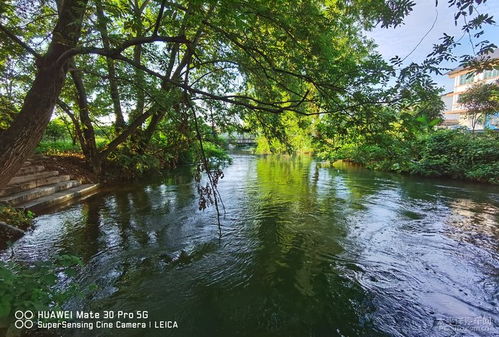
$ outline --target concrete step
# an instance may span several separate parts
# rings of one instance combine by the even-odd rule
[[[25,175],[16,176],[9,181],[8,185],[18,184],[35,180],[49,177],[58,175],[59,171],[42,171],[44,172],[39,172],[31,174]]]
[[[49,185],[71,180],[71,175],[58,175],[56,176],[50,176],[52,177],[38,179],[18,184],[10,185],[9,184],[6,188],[0,189],[0,197],[6,196],[22,192],[31,189],[47,185]]]
[[[44,166],[38,165],[32,165],[30,166],[25,166],[20,169],[17,174],[18,176],[25,175],[26,175],[43,171],[45,168]]]
[[[64,203],[76,198],[83,198],[88,197],[94,194],[98,191],[99,184],[85,184],[76,187],[34,200],[27,202],[16,207],[20,208],[25,209],[33,211],[39,211],[48,208],[52,207],[57,206]]]
[[[5,202],[12,206],[16,206],[22,203],[25,203],[42,197],[51,195],[55,193],[73,188],[82,184],[76,180],[69,180],[50,185],[43,186],[18,193],[1,198],[0,197],[0,202]]]

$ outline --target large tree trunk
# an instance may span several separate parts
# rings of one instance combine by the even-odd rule
[[[93,171],[98,175],[100,174],[101,164],[97,149],[94,128],[90,116],[87,95],[81,75],[78,70],[74,69],[70,72],[76,88],[76,97],[79,110],[79,114],[82,127],[82,132],[85,143],[82,146],[82,150],[87,160],[92,167]]]
[[[22,109],[9,128],[0,134],[0,188],[6,185],[11,178],[16,174],[26,159],[30,156],[41,139],[52,114],[57,99],[63,86],[68,68],[68,62],[59,62],[59,57],[65,52],[75,46],[80,37],[82,20],[88,0],[65,0],[62,5],[58,21],[52,35],[52,40],[45,55],[37,61],[38,70],[33,83],[25,98]]]

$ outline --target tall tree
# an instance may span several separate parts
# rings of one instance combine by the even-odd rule
[[[109,88],[114,110],[115,116],[115,127],[117,131],[122,130],[125,126],[125,122],[121,106],[121,102],[118,85],[115,63],[114,59],[110,58],[106,58],[106,62],[109,78]],[[107,22],[101,0],[95,0],[96,9],[96,13],[98,21],[98,29],[100,32],[101,37],[104,48],[108,50],[111,48],[111,45],[107,27]]]
[[[34,81],[27,93],[19,113],[14,117],[13,121],[7,129],[0,133],[0,187],[4,186],[16,173],[38,144],[51,117],[55,105],[65,81],[71,60],[78,54],[100,54],[114,59],[122,57],[120,53],[128,48],[145,43],[159,42],[186,43],[185,37],[152,36],[133,38],[123,41],[112,49],[102,48],[91,46],[78,46],[83,21],[88,0],[67,0],[59,3],[58,18],[45,54],[40,54],[0,22],[0,31],[11,40],[26,50],[36,58],[36,72]],[[84,124],[91,125],[87,119],[82,123],[83,132],[88,131]],[[82,100],[83,95],[80,90],[78,100]],[[145,120],[135,122],[135,124],[140,124]]]
[[[40,140],[50,119],[59,94],[64,83],[70,59],[64,55],[71,49],[75,47],[80,37],[82,22],[88,0],[65,0],[61,6],[59,18],[52,34],[52,38],[47,51],[44,55],[37,58],[37,72],[32,85],[26,96],[21,110],[8,129],[0,133],[0,187],[8,183],[11,177],[15,175],[26,159],[30,156]],[[2,29],[5,34],[9,34],[6,30]]]
[[[465,113],[471,124],[473,133],[478,123],[486,124],[488,118],[499,112],[499,81],[482,84],[475,84],[459,97],[459,103],[463,105],[466,111]]]

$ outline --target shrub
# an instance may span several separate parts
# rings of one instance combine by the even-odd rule
[[[120,147],[110,155],[106,163],[108,171],[106,170],[108,175],[117,176],[121,179],[130,180],[145,174],[146,172],[159,171],[162,165],[160,157],[149,153],[140,154],[127,147]]]
[[[466,178],[473,180],[492,183],[495,184],[499,184],[499,162],[488,164],[480,164],[466,171],[465,174]]]
[[[48,124],[46,129],[45,130],[44,138],[46,139],[50,139],[54,141],[59,140],[70,137],[70,135],[67,130],[66,126],[63,120],[59,118],[58,118],[51,120]]]
[[[31,211],[26,211],[14,208],[4,204],[0,204],[0,221],[4,222],[10,225],[23,229],[25,229],[30,226],[34,215]]]
[[[74,285],[63,287],[56,286],[61,277],[71,277],[75,275],[77,270],[76,267],[81,264],[80,259],[76,257],[67,255],[57,256],[54,262],[40,262],[30,266],[13,262],[0,262],[0,322],[7,326],[12,325],[15,311],[20,310],[30,310],[34,312],[49,309],[58,310],[67,299],[80,293],[79,289]]]
[[[448,130],[441,130],[431,134],[425,139],[419,160],[413,165],[412,172],[427,176],[448,176],[454,178],[459,178],[470,179],[483,182],[497,183],[499,179],[499,139],[498,135],[491,132],[480,135],[474,135],[468,132]]]
[[[385,133],[377,144],[353,143],[344,144],[335,150],[322,157],[333,160],[349,160],[371,169],[409,173],[425,176],[438,176],[492,183],[499,183],[499,134],[492,132],[477,135],[461,130],[439,130],[421,136],[417,138],[403,140]]]
[[[216,165],[227,163],[231,163],[231,158],[223,148],[214,143],[205,141],[204,143],[203,141],[203,146],[204,152],[208,160],[212,163]]]
[[[328,158],[335,160],[348,160],[362,165],[370,169],[401,172],[405,172],[409,171],[411,155],[414,150],[414,144],[400,141],[394,138],[389,139],[385,137],[384,141],[379,144],[360,144],[350,143],[342,146],[331,154]]]

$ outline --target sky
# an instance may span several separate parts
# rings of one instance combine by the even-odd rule
[[[456,36],[456,41],[463,35],[461,29],[463,23],[458,21],[458,27],[454,23],[454,17],[455,7],[449,8],[446,0],[440,0],[437,8],[435,5],[435,0],[415,0],[416,4],[411,14],[406,18],[403,26],[388,29],[378,28],[368,33],[368,35],[375,40],[378,45],[378,50],[384,57],[387,60],[397,55],[402,58],[407,57],[405,64],[413,62],[421,62],[432,50],[433,44],[438,43],[440,37],[445,33]],[[499,0],[489,0],[485,3],[477,8],[482,13],[486,12],[492,15],[497,23],[493,26],[487,25],[484,35],[474,42],[487,40],[499,46]],[[455,49],[456,55],[473,54],[471,45],[467,35],[460,40],[461,45]],[[434,81],[440,86],[444,87],[446,92],[452,91],[453,81],[445,75],[433,75]],[[458,67],[458,62],[442,64],[446,67],[453,68]],[[411,53],[411,52],[417,45],[417,48]],[[424,40],[423,38],[428,33]]]

